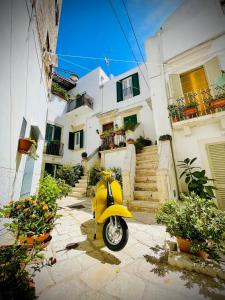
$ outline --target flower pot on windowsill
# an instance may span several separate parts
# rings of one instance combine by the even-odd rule
[[[210,107],[216,109],[214,108],[225,107],[225,98],[220,98],[222,99],[217,99],[212,101],[210,105]]]
[[[196,107],[190,107],[192,108],[187,108],[183,110],[184,117],[185,116],[190,116],[197,113],[198,111]]]
[[[190,252],[191,240],[180,238],[182,237],[176,237],[177,241],[180,251],[185,253],[194,254]],[[208,258],[208,255],[205,251],[201,250],[197,252],[193,255],[200,257],[205,260]]]
[[[34,143],[34,141],[29,139],[21,138],[19,139],[18,148],[18,152],[22,154],[27,154],[31,147]]]
[[[180,120],[179,117],[180,116],[173,116],[172,119],[173,122],[178,122]]]

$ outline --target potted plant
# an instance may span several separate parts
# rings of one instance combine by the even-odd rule
[[[205,170],[201,170],[197,167],[193,167],[193,163],[195,162],[197,158],[196,158],[191,159],[187,158],[183,160],[185,161],[179,161],[179,165],[178,165],[182,170],[182,174],[181,172],[180,178],[185,177],[185,182],[188,186],[188,189],[189,193],[194,192],[199,196],[206,199],[210,199],[215,197],[214,194],[213,190],[217,190],[215,189],[217,188],[211,185],[208,185],[208,182],[214,180],[208,178],[205,173],[206,173]]]
[[[130,138],[127,140],[127,144],[134,144],[134,139]]]
[[[87,152],[82,152],[81,156],[83,160],[87,160],[87,155],[88,157]]]
[[[27,138],[19,138],[18,148],[18,152],[22,154],[28,154],[28,152],[30,149],[32,145],[36,145],[36,144],[35,140],[34,140],[29,137]]]
[[[139,141],[138,140],[134,142],[134,144],[136,151],[137,155],[139,152],[140,154],[143,148],[143,144]]]
[[[167,140],[171,141],[172,140],[172,136],[168,134],[164,135],[162,135],[159,137],[159,141],[167,141]]]
[[[119,127],[118,126],[116,123],[115,128],[115,134],[118,135],[124,135],[125,133],[124,127],[123,126]]]
[[[180,120],[179,115],[179,109],[177,105],[173,104],[169,105],[168,106],[169,116],[171,117],[173,122],[176,122]]]
[[[126,147],[126,143],[121,141],[119,143],[119,147]]]
[[[151,146],[152,145],[152,141],[148,138],[144,138],[143,136],[139,136],[139,137],[136,141],[141,143],[143,146],[143,147],[147,146]]]
[[[159,209],[156,216],[157,223],[162,224],[166,226],[166,231],[172,236],[176,236],[179,247],[182,252],[192,253],[205,259],[208,255],[212,258],[218,258],[221,251],[225,250],[224,246],[225,236],[224,234],[225,230],[225,212],[217,209],[213,201],[214,200],[207,200],[196,195],[193,192],[189,197],[185,197],[184,202],[180,203],[175,200],[168,200]]]
[[[217,109],[215,108],[225,107],[225,93],[224,93],[220,95],[218,95],[213,99],[211,99],[210,104],[210,108]]]
[[[190,116],[197,113],[198,111],[197,106],[198,108],[198,103],[195,101],[190,101],[190,102],[186,104],[183,108],[183,112],[184,116]]]

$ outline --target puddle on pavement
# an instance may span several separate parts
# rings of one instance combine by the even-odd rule
[[[225,300],[225,282],[218,278],[214,278],[198,273],[189,271],[168,265],[165,261],[156,262],[156,257],[148,255],[144,255],[145,260],[152,265],[153,268],[150,271],[158,277],[162,279],[165,284],[170,285],[174,285],[175,283],[182,282],[184,287],[189,290],[198,288],[198,294],[206,299],[213,300]],[[156,255],[162,248],[159,246],[157,246],[150,249],[156,252]]]

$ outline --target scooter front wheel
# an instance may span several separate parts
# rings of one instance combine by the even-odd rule
[[[129,235],[128,227],[125,221],[125,220],[120,217],[116,216],[115,216],[108,218],[104,224],[103,229],[103,239],[105,244],[110,250],[115,251],[119,251],[123,249],[127,243]]]

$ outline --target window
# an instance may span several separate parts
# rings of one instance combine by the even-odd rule
[[[76,132],[75,135],[75,149],[80,148],[80,131],[78,132]]]
[[[135,114],[136,115],[132,115],[125,117],[124,118],[124,126],[127,127],[127,126],[134,127],[137,123],[137,115]]]
[[[58,169],[61,165],[48,163],[45,163],[45,171],[53,177],[55,178],[56,174],[56,173]]]
[[[136,73],[132,75],[121,80],[116,83],[117,85],[117,102],[129,99],[140,94],[139,80],[138,73]]]
[[[84,131],[82,130],[75,132],[69,132],[69,136],[68,149],[72,150],[77,149],[83,148],[84,144]]]
[[[133,97],[132,79],[132,77],[129,77],[123,80],[122,81],[122,87],[123,99],[125,100],[130,98]]]
[[[57,2],[59,1],[55,0],[55,25],[58,26],[59,22],[59,6]]]
[[[223,13],[225,14],[225,0],[221,0],[220,3]]]
[[[46,128],[46,132],[45,139],[47,142],[56,141],[60,141],[61,139],[61,127],[55,125],[49,124],[47,124]]]

